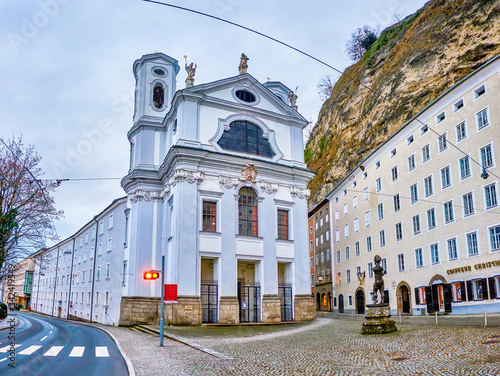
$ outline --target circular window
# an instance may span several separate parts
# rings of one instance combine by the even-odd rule
[[[166,70],[160,67],[153,67],[152,69],[152,73],[156,76],[161,77],[163,77],[167,75]]]
[[[252,93],[246,90],[237,90],[235,93],[236,97],[242,101],[244,102],[251,103],[252,103],[256,101],[256,96]]]

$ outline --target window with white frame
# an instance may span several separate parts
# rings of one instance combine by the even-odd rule
[[[375,164],[375,169],[376,171],[379,167],[380,169],[381,164],[380,161],[377,161]]]
[[[352,184],[352,188],[354,189],[355,187],[356,189],[357,183],[355,180]]]
[[[355,244],[355,253],[356,257],[359,257],[360,255],[360,243],[358,240]]]
[[[415,262],[416,268],[420,268],[424,266],[423,255],[423,253],[422,248],[418,248],[416,249],[415,250]]]
[[[341,261],[341,251],[339,250],[336,251],[336,255],[337,263],[339,264]]]
[[[429,160],[430,160],[430,145],[428,144],[422,148],[422,163],[424,163]]]
[[[95,248],[96,247],[92,246],[90,252],[89,259],[93,259]]]
[[[399,222],[395,224],[395,227],[396,241],[399,241],[403,239],[403,235],[402,224],[403,223]]]
[[[349,224],[345,224],[344,227],[344,234],[345,238],[348,238],[349,236]]]
[[[381,178],[377,178],[379,179],[376,179],[376,190],[377,192],[381,191],[382,187]]]
[[[87,244],[89,240],[89,234],[88,230],[85,234],[85,244]]]
[[[445,151],[448,147],[447,137],[447,133],[444,133],[438,137],[438,146],[439,152],[441,152]]]
[[[379,203],[377,206],[377,210],[378,218],[379,221],[383,219],[384,217],[384,212],[383,203]]]
[[[107,244],[107,250],[108,252],[112,250],[112,238],[109,238]]]
[[[371,219],[370,212],[369,210],[365,212],[365,227],[369,227],[371,224]]]
[[[480,130],[488,126],[489,125],[488,114],[488,109],[486,108],[476,113],[477,126],[478,130]]]
[[[458,142],[466,138],[467,138],[467,134],[466,123],[467,122],[463,121],[462,122],[455,126],[456,131],[456,135],[457,141]]]
[[[358,206],[358,198],[359,197],[355,196],[353,198],[353,209],[356,209]]]
[[[496,183],[492,183],[484,187],[485,205],[486,209],[490,209],[497,206],[498,205],[497,194]]]
[[[323,244],[323,234],[321,234],[320,237],[320,244]]]
[[[392,180],[393,182],[397,180],[398,180],[398,167],[396,166],[391,169],[391,174]]]
[[[396,212],[400,210],[401,208],[400,199],[400,195],[399,193],[393,196],[394,212]]]
[[[418,214],[412,217],[412,219],[413,231],[414,235],[420,234],[421,232],[420,218],[420,214]]]
[[[401,253],[397,255],[398,267],[398,271],[400,272],[404,272],[405,270],[405,264],[404,253]]]
[[[444,111],[442,112],[436,116],[436,124],[438,124],[445,120],[446,116]]]
[[[473,232],[466,234],[466,235],[468,254],[468,256],[475,256],[479,254],[478,241],[477,236],[477,232]]]
[[[420,130],[420,136],[424,135],[428,130],[428,125],[425,125],[421,127]]]
[[[326,254],[326,260],[329,261],[330,261],[330,251],[331,250],[327,249]]]
[[[381,265],[383,269],[383,273],[384,275],[388,273],[387,260],[387,258],[382,258],[381,263]]]
[[[473,98],[476,99],[485,94],[486,92],[486,90],[485,85],[482,85],[473,91]]]
[[[439,248],[438,243],[435,243],[430,245],[430,249],[431,261],[432,264],[438,264],[440,261]]]
[[[395,148],[391,150],[390,155],[391,158],[395,156],[397,153],[397,152],[396,148]]]
[[[361,266],[357,266],[356,269],[356,271],[357,281],[361,280],[359,278],[359,276],[361,273]]]
[[[444,203],[443,202],[443,207],[444,213],[445,223],[449,223],[454,222],[454,218],[453,201],[448,201]]]
[[[346,202],[344,205],[344,212],[343,210],[344,215],[347,215],[348,213],[348,205]]]
[[[316,266],[319,265],[319,256],[317,253],[315,256],[315,262]]]
[[[458,100],[458,101],[454,103],[453,107],[453,111],[454,113],[458,111],[464,107],[464,101],[465,100],[462,99]]]
[[[84,263],[87,259],[87,252],[85,249],[83,259]]]
[[[416,182],[415,184],[411,185],[410,188],[410,200],[411,204],[414,204],[419,201],[418,196],[418,187]]]
[[[413,154],[408,157],[408,171],[411,171],[415,169],[416,167],[415,154]]]
[[[466,216],[473,215],[475,212],[473,198],[473,193],[471,192],[465,193],[467,194],[462,195],[463,204],[464,216]]]
[[[358,217],[354,219],[354,232],[357,233],[359,232],[359,219]]]
[[[364,201],[368,200],[369,198],[369,194],[368,187],[365,187],[363,191],[363,197]]]
[[[425,195],[426,197],[430,196],[434,193],[433,190],[432,175],[427,177],[424,180],[424,187]]]
[[[459,162],[460,176],[462,180],[471,176],[471,172],[470,165],[469,156],[465,156],[465,157],[459,159]]]
[[[490,245],[490,249],[492,252],[499,251],[500,249],[500,224],[489,228]]]
[[[96,270],[96,280],[100,280],[100,267],[101,269],[100,265],[99,265]]]
[[[326,231],[325,234],[326,241],[329,241],[329,231]]]
[[[367,266],[368,274],[368,278],[372,278],[374,277],[373,268],[373,262],[368,262]]]
[[[442,189],[444,189],[450,186],[451,186],[451,179],[450,166],[447,166],[441,169],[441,177]]]
[[[448,255],[449,261],[456,260],[458,259],[457,245],[457,241],[456,237],[452,238],[447,240],[447,245]]]
[[[368,174],[368,173],[366,170],[363,174],[363,180],[367,178]]]
[[[428,230],[430,230],[436,228],[436,223],[435,208],[432,208],[427,210],[427,218]]]
[[[99,243],[98,246],[98,255],[102,255],[102,243]]]
[[[379,231],[379,237],[380,247],[384,247],[386,244],[385,234],[385,230],[384,229]]]
[[[406,145],[409,146],[412,142],[413,144],[414,138],[414,136],[413,135],[409,135],[411,136],[407,137],[407,140]]]
[[[319,244],[319,237],[316,237],[315,242],[317,247]]]
[[[366,239],[367,249],[367,253],[371,252],[372,250],[372,237],[370,236],[369,235]]]
[[[101,221],[99,224],[99,235],[102,235],[103,233],[104,225],[104,221]]]
[[[350,258],[350,246],[346,246],[345,249],[345,258],[347,262]]]
[[[493,167],[493,156],[491,144],[489,144],[479,149],[480,150],[481,162],[482,167],[485,168]]]
[[[336,229],[336,243],[340,242],[340,229]]]
[[[321,264],[322,263],[324,263],[324,252],[321,252],[320,257]]]
[[[335,213],[335,221],[339,221],[339,210],[336,210]]]
[[[96,233],[96,227],[92,227],[91,234],[91,238],[92,240],[95,239]]]
[[[88,281],[91,282],[93,276],[92,274],[93,270],[91,267],[89,270],[89,276]]]
[[[114,215],[112,214],[110,214],[108,220],[108,229],[109,229],[113,228],[113,221]]]
[[[346,283],[349,283],[347,284],[351,283],[351,273],[350,269],[347,269],[346,272]],[[352,303],[349,304],[352,305]]]

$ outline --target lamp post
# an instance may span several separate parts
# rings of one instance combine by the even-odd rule
[[[162,265],[161,270],[151,270],[144,272],[144,280],[154,280],[158,279],[158,276],[161,275],[161,295],[160,324],[160,347],[163,347],[164,333],[164,287],[165,289],[164,280],[165,256],[162,256]]]

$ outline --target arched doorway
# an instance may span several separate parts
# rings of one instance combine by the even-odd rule
[[[321,297],[321,309],[322,311],[326,311],[327,309],[327,304],[326,295],[324,292]]]
[[[328,311],[332,311],[332,294],[329,292],[328,291],[327,298],[327,309]]]
[[[364,314],[365,312],[365,297],[364,293],[362,289],[358,289],[358,290],[356,293],[356,313],[359,314]]]
[[[344,299],[343,294],[340,294],[339,297],[339,313],[344,313]]]
[[[316,310],[319,311],[320,311],[321,307],[321,300],[320,295],[321,294],[317,293],[316,298]]]
[[[397,307],[398,313],[405,314],[412,314],[411,291],[410,286],[405,282],[403,281],[398,284],[396,291],[397,303]]]
[[[410,303],[408,289],[404,284],[401,288],[402,308],[402,313],[405,314],[409,314],[410,312]]]

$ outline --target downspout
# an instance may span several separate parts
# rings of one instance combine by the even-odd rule
[[[94,252],[94,259],[93,270],[92,281],[91,296],[91,300],[90,304],[91,304],[90,318],[90,322],[93,322],[93,317],[94,297],[94,291],[95,281],[96,267],[97,247],[98,242],[99,224],[96,216],[94,219],[96,223],[95,241]]]
[[[76,242],[74,237],[71,237],[73,241],[72,251],[71,256],[71,265],[70,278],[69,285],[68,300],[67,317],[69,320],[70,309],[71,307],[70,306],[72,302],[71,292],[73,281],[73,268],[74,262],[75,244]]]
[[[59,252],[60,248],[58,245],[57,250],[57,254],[56,267],[56,271],[54,285],[54,290],[53,303],[52,312],[52,316],[54,316],[54,314],[55,300],[57,291],[58,275],[58,270],[59,256]]]

